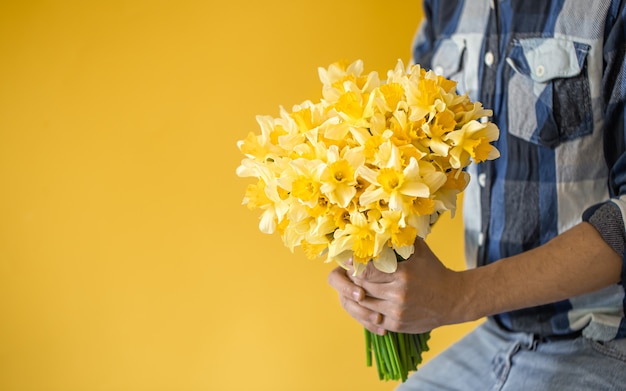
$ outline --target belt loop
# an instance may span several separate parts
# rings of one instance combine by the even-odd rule
[[[529,349],[530,351],[534,351],[536,350],[539,343],[540,339],[536,334],[532,334],[532,337],[529,345]]]

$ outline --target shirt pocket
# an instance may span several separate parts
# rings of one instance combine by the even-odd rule
[[[506,60],[513,70],[507,89],[507,107],[508,129],[511,134],[530,142],[553,148],[566,141],[575,139],[593,133],[593,115],[588,77],[586,67],[586,61],[590,46],[576,41],[557,38],[529,38],[514,41],[509,54]]]

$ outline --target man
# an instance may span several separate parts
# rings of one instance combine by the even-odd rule
[[[414,61],[458,82],[458,89],[494,112],[492,120],[499,125],[501,136],[496,145],[502,157],[470,167],[471,183],[466,191],[464,212],[467,271],[457,272],[446,269],[423,241],[416,242],[414,255],[393,274],[385,274],[370,266],[357,278],[339,267],[329,274],[329,283],[338,291],[344,309],[369,330],[381,334],[387,330],[417,334],[440,326],[488,317],[488,321],[420,369],[398,390],[626,390],[626,268],[624,263],[626,198],[625,107],[626,88],[624,4],[620,1],[424,0],[425,17],[414,44]]]

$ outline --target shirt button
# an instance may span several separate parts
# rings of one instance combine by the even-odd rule
[[[485,187],[486,183],[486,174],[484,173],[480,173],[478,176],[478,182],[481,187]]]
[[[486,65],[490,67],[491,66],[494,64],[494,59],[495,61],[494,54],[490,51],[488,52],[486,52],[484,56],[484,61]]]
[[[434,70],[434,72],[438,75],[442,75],[444,70],[442,66],[435,66],[433,70]]]
[[[484,236],[483,232],[480,232],[478,236],[477,241],[478,246],[482,246],[484,243]]]
[[[541,77],[545,74],[545,69],[543,65],[539,65],[535,68],[535,72],[536,76]]]
[[[487,123],[489,121],[489,117],[485,116],[479,118],[479,122],[485,124],[483,123]]]

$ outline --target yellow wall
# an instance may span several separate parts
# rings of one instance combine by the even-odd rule
[[[0,390],[16,390],[391,390],[395,384],[378,382],[374,368],[365,368],[361,328],[344,313],[325,279],[332,266],[305,260],[302,253],[290,254],[275,236],[265,236],[257,231],[257,215],[240,205],[246,181],[234,176],[241,157],[234,143],[256,129],[255,114],[277,114],[279,107],[319,97],[317,69],[337,60],[363,58],[367,69],[383,71],[395,65],[397,57],[408,61],[410,42],[421,15],[419,1],[381,0],[155,1],[0,1]],[[452,267],[461,267],[460,218],[442,222],[429,241]],[[468,326],[435,331],[431,345],[437,352]],[[448,232],[458,239],[445,241]]]

